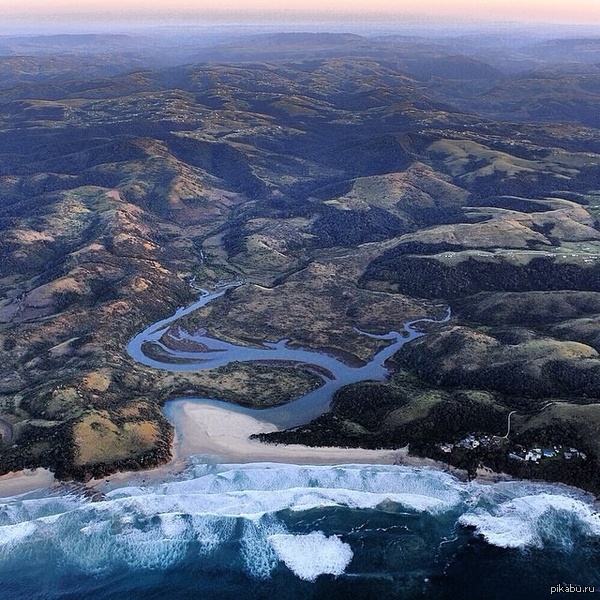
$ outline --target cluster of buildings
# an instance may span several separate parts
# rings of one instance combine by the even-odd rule
[[[518,445],[515,450],[510,451],[508,455],[509,458],[516,461],[531,462],[537,464],[543,459],[554,458],[558,458],[562,460],[570,460],[575,459],[586,460],[587,456],[584,452],[572,447],[554,445],[550,447],[544,448],[538,447],[529,449]],[[469,435],[459,441],[454,443],[444,443],[438,444],[438,448],[443,452],[448,454],[459,448],[470,450],[475,450],[479,448],[500,448],[504,445],[510,443],[506,437],[483,435],[479,436],[473,435]]]
[[[469,450],[474,450],[480,447],[484,448],[493,447],[497,448],[501,446],[506,442],[505,438],[498,436],[480,435],[482,436],[468,435],[463,439],[455,443],[447,443],[439,444],[438,447],[445,453],[451,453],[456,448],[463,448]]]
[[[543,448],[524,449],[520,452],[512,452],[509,454],[509,458],[520,461],[533,462],[537,464],[544,458],[553,458],[557,457],[566,460],[570,460],[574,458],[578,458],[585,461],[587,458],[586,454],[573,447],[565,447],[553,446],[553,447],[542,449]]]

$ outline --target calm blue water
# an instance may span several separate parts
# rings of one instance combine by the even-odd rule
[[[489,485],[460,482],[448,474],[425,468],[359,465],[309,467],[266,463],[238,465],[206,464],[198,457],[184,473],[166,483],[115,488],[99,503],[68,493],[41,491],[0,501],[0,596],[3,600],[42,599],[279,599],[533,599],[550,597],[550,586],[563,583],[600,588],[600,517],[595,513],[589,497],[578,491],[544,484],[506,482]]]
[[[327,411],[335,392],[342,386],[366,380],[383,380],[390,374],[385,364],[403,345],[425,334],[415,328],[419,323],[444,322],[450,318],[450,310],[442,320],[420,319],[403,323],[404,334],[393,331],[383,335],[376,335],[356,330],[356,336],[363,335],[389,342],[375,354],[369,362],[362,366],[352,366],[333,356],[310,349],[287,347],[287,340],[264,344],[260,347],[243,346],[216,339],[203,333],[191,334],[178,329],[169,332],[178,339],[191,340],[201,345],[202,351],[181,351],[172,349],[161,343],[161,338],[178,319],[202,307],[223,295],[224,291],[204,295],[189,307],[178,309],[172,316],[155,323],[136,335],[128,344],[127,351],[134,360],[151,367],[171,371],[195,371],[220,367],[236,362],[269,362],[273,364],[302,364],[308,367],[317,367],[324,383],[321,387],[284,405],[266,409],[235,407],[228,403],[207,399],[198,399],[213,404],[217,404],[240,413],[247,414],[276,425],[281,428],[289,428],[307,423]],[[158,347],[169,360],[159,360],[145,353],[146,345]],[[165,413],[170,417],[168,404]]]

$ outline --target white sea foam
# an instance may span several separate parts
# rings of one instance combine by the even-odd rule
[[[458,503],[453,497],[454,502],[424,495],[395,493],[376,493],[335,488],[299,487],[295,488],[270,490],[233,491],[224,493],[207,493],[203,492],[182,494],[151,494],[107,501],[98,506],[116,513],[126,513],[150,516],[159,513],[180,513],[229,517],[242,517],[254,519],[266,514],[272,514],[283,510],[302,511],[317,508],[341,506],[364,509],[393,504],[408,510],[433,513],[450,509]]]
[[[153,528],[142,530],[132,527],[125,530],[116,536],[115,545],[119,556],[128,566],[139,569],[163,570],[172,566],[180,561],[185,553],[187,545],[185,538],[169,539],[165,538],[159,528]]]
[[[16,524],[4,526],[0,527],[0,548],[6,549],[17,543],[21,542],[30,537],[35,533],[36,527],[34,523],[30,522],[25,522]]]
[[[277,557],[300,578],[304,580],[314,582],[318,576],[325,574],[338,575],[342,574],[353,558],[353,553],[349,545],[336,536],[327,537],[322,531],[316,531],[305,535],[277,534],[269,536],[268,540],[275,550]]]
[[[589,505],[578,499],[563,495],[547,493],[542,493],[535,495],[525,495],[486,509],[480,507],[460,517],[459,521],[462,525],[471,526],[489,543],[501,547],[509,548],[542,547],[547,544],[560,545],[569,545],[572,540],[571,534],[600,536],[600,517]]]
[[[159,515],[160,519],[160,527],[163,535],[168,539],[175,539],[183,537],[188,532],[189,526],[185,519],[185,516],[179,513],[171,513]]]
[[[600,537],[600,519],[584,495],[538,484],[517,482],[486,486],[461,483],[448,474],[433,470],[404,467],[351,465],[314,467],[273,464],[233,465],[196,465],[176,481],[149,486],[120,488],[108,493],[105,500],[93,503],[82,497],[19,498],[0,506],[0,563],[16,554],[27,556],[37,548],[87,573],[104,573],[123,566],[138,569],[166,569],[192,556],[207,558],[216,552],[237,552],[237,566],[256,578],[266,578],[281,560],[301,578],[313,579],[321,573],[339,573],[345,569],[350,550],[339,538],[326,538],[323,533],[297,536],[283,522],[304,517],[289,513],[332,507],[380,511],[394,519],[394,513],[434,514],[451,527],[458,517],[461,524],[471,526],[491,544],[511,548],[575,543],[582,535]]]
[[[267,578],[277,563],[278,558],[274,549],[268,542],[269,536],[280,534],[286,531],[282,523],[273,517],[266,517],[256,521],[245,521],[243,534],[241,540],[241,552],[245,565],[246,569],[253,577],[261,579]]]
[[[129,523],[117,520],[105,523],[99,527],[74,529],[71,523],[63,522],[56,533],[55,548],[61,552],[64,561],[76,566],[85,573],[103,573],[121,565],[143,570],[161,570],[169,568],[180,561],[185,554],[189,540],[188,536],[169,537],[164,534],[162,526],[163,519],[159,517],[157,525],[146,523]]]
[[[467,493],[464,486],[448,475],[431,470],[417,470],[404,467],[379,467],[356,465],[332,467],[311,467],[267,464],[263,465],[235,465],[218,467],[196,466],[193,470],[195,477],[183,481],[164,484],[153,489],[133,487],[116,490],[108,495],[111,499],[120,500],[132,507],[138,497],[162,512],[176,511],[176,498],[180,498],[187,512],[196,512],[195,507],[200,511],[234,515],[259,515],[284,509],[301,510],[318,506],[332,506],[343,505],[356,508],[373,508],[385,501],[395,502],[409,509],[420,511],[445,510],[463,501]],[[164,505],[165,498],[169,498],[170,508]]]
[[[5,501],[0,504],[0,525],[15,524],[27,520],[33,520],[49,516],[56,515],[71,511],[81,505],[81,498],[70,494],[66,496],[42,498],[27,498],[26,494],[15,498],[11,501]]]
[[[216,551],[222,544],[233,536],[235,528],[236,519],[227,519],[215,516],[191,516],[191,525],[194,538],[198,546],[198,553],[201,555],[209,555]]]

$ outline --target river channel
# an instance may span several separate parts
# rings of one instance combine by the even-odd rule
[[[351,366],[336,357],[316,350],[290,347],[286,339],[275,342],[264,343],[262,347],[252,347],[233,344],[201,333],[193,335],[179,330],[179,336],[205,348],[201,351],[185,351],[172,349],[161,343],[161,338],[177,320],[219,298],[227,290],[221,290],[213,293],[204,293],[198,301],[187,307],[178,309],[172,316],[154,323],[132,339],[127,348],[129,355],[140,363],[154,368],[171,371],[194,371],[221,367],[233,362],[263,362],[302,365],[318,374],[323,380],[323,386],[284,405],[263,409],[237,406],[227,402],[206,398],[185,398],[186,401],[225,407],[232,411],[256,417],[280,428],[295,427],[309,422],[327,411],[335,392],[342,386],[366,380],[382,381],[390,374],[384,363],[407,343],[423,335],[417,328],[418,324],[430,322],[446,322],[450,317],[450,309],[442,320],[437,321],[433,319],[421,319],[405,322],[402,327],[403,333],[392,331],[381,336],[356,330],[356,335],[366,335],[389,343],[376,353],[368,363],[362,366]],[[150,345],[156,345],[165,360],[150,356],[144,351]],[[170,417],[170,401],[165,406],[165,416]]]

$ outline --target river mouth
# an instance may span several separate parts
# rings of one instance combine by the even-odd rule
[[[333,465],[351,462],[359,464],[425,464],[425,460],[408,457],[407,448],[397,449],[378,449],[327,447],[313,447],[297,444],[268,444],[253,438],[257,434],[277,431],[281,428],[262,418],[263,410],[252,410],[215,400],[178,398],[170,401],[164,406],[164,414],[175,427],[175,439],[173,445],[174,462],[196,456],[220,463],[237,463],[268,462],[303,465]],[[434,461],[428,461],[434,466]]]
[[[420,319],[402,323],[401,333],[394,331],[381,335],[372,334],[355,329],[357,335],[365,335],[388,343],[374,355],[369,362],[358,365],[345,361],[345,356],[329,352],[290,346],[287,339],[266,343],[261,347],[241,346],[208,336],[203,328],[194,334],[180,331],[177,347],[169,347],[161,342],[161,336],[179,319],[224,295],[225,289],[214,293],[203,295],[197,302],[186,308],[180,308],[172,316],[155,323],[133,338],[127,348],[129,355],[142,364],[158,369],[172,371],[195,371],[222,367],[234,362],[251,363],[267,363],[271,365],[301,365],[319,375],[323,381],[322,386],[297,398],[286,404],[269,408],[242,407],[214,399],[186,397],[185,402],[210,403],[215,406],[221,406],[232,412],[256,418],[279,429],[299,426],[307,423],[328,411],[332,399],[336,391],[343,386],[367,380],[384,381],[390,373],[384,364],[407,343],[426,334],[416,328],[421,323],[444,322],[450,319],[450,310],[442,320]],[[169,417],[169,400],[165,407],[165,415]]]
[[[218,401],[175,399],[165,404],[165,413],[175,425],[178,449],[189,458],[183,470],[156,478],[146,472],[116,480],[94,500],[66,491],[42,491],[7,499],[0,518],[0,585],[7,600],[26,597],[41,600],[84,597],[88,600],[129,597],[168,598],[276,598],[280,600],[314,597],[342,600],[349,598],[447,599],[476,598],[527,600],[546,596],[551,584],[566,581],[592,585],[600,579],[598,552],[600,522],[588,495],[578,490],[531,482],[507,481],[487,485],[460,481],[451,474],[422,466],[396,465],[403,451],[312,448],[291,445],[274,446],[249,439],[252,432],[277,429],[285,407],[294,410],[301,398],[277,409],[250,409]],[[365,367],[341,366],[332,376],[349,371],[356,377],[374,362],[384,377],[386,354],[422,333],[394,339]],[[135,351],[169,323],[168,319],[144,331],[130,348]],[[194,370],[205,364],[193,358],[176,366]],[[333,358],[311,351],[312,365]]]

